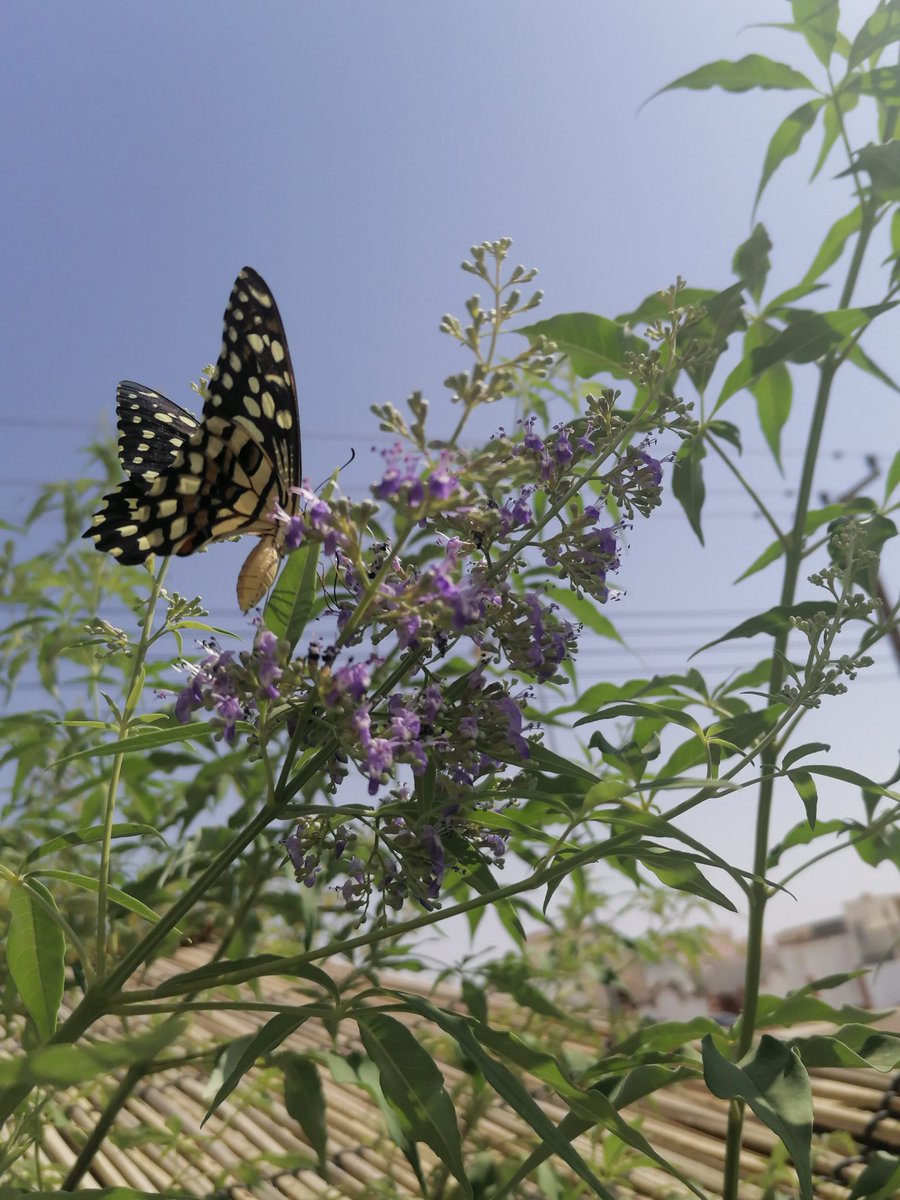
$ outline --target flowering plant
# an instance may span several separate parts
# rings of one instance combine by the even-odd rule
[[[549,1196],[578,1180],[609,1200],[614,1175],[653,1162],[700,1196],[690,1170],[670,1163],[625,1111],[659,1089],[698,1079],[729,1104],[722,1185],[725,1200],[738,1197],[745,1105],[767,1124],[791,1155],[791,1193],[812,1200],[812,1105],[808,1067],[900,1066],[897,1039],[866,1028],[877,1014],[832,1006],[814,993],[855,973],[804,985],[783,1001],[760,991],[766,905],[806,868],[779,873],[784,856],[827,835],[836,841],[809,861],[851,849],[868,863],[897,862],[897,788],[819,758],[826,746],[795,740],[799,723],[863,672],[898,622],[877,577],[880,549],[895,533],[900,455],[891,462],[882,499],[857,495],[814,509],[812,485],[829,403],[845,362],[886,380],[859,345],[863,332],[898,303],[896,76],[876,62],[900,37],[894,4],[880,4],[852,40],[837,31],[838,5],[796,5],[789,34],[803,37],[820,63],[840,60],[846,75],[789,116],[773,137],[759,190],[824,114],[823,159],[847,136],[843,116],[864,97],[878,114],[877,141],[849,159],[855,209],[832,227],[804,280],[762,305],[772,243],[760,224],[734,255],[738,281],[718,290],[673,286],[616,319],[573,312],[515,328],[526,340],[504,358],[505,332],[540,303],[532,270],[510,264],[508,238],[476,245],[462,268],[488,293],[440,323],[472,363],[446,380],[458,417],[450,437],[434,435],[423,395],[373,409],[391,444],[368,497],[345,496],[338,473],[319,491],[305,485],[272,514],[288,557],[245,650],[231,650],[201,604],[165,590],[165,563],[150,580],[72,548],[95,480],[49,487],[25,525],[52,511],[65,527],[59,545],[22,562],[13,538],[3,554],[0,593],[22,608],[0,640],[0,672],[12,700],[24,681],[47,689],[47,706],[0,717],[13,774],[4,813],[0,873],[7,889],[9,1032],[21,1049],[0,1066],[0,1121],[10,1122],[0,1164],[4,1179],[34,1182],[23,1150],[37,1144],[48,1091],[108,1076],[102,1112],[57,1183],[77,1188],[120,1110],[143,1077],[198,1061],[217,1074],[211,1116],[257,1060],[284,1073],[286,1101],[328,1177],[321,1070],[342,1071],[376,1096],[424,1194],[439,1200],[452,1177],[460,1196],[513,1194],[534,1171]],[[778,601],[717,639],[770,638],[770,652],[738,677],[709,681],[697,668],[581,687],[576,656],[587,636],[612,630],[600,607],[623,599],[629,548],[669,492],[701,538],[708,454],[722,462],[774,535],[744,574],[781,567]],[[574,1016],[555,1001],[583,988],[540,989],[528,942],[540,924],[554,940],[545,975],[573,962],[601,977],[607,998],[625,1004],[617,965],[636,943],[602,916],[598,863],[645,899],[651,877],[681,898],[748,914],[742,1017],[730,1030],[701,1015],[685,1023],[581,1020],[577,1055],[569,1056]],[[458,916],[475,924],[490,907],[521,957],[458,970],[460,1003],[441,1005],[381,979],[380,966],[422,967],[412,934]],[[743,389],[757,401],[761,431],[777,460],[797,370],[817,373],[793,516],[783,528],[738,462],[742,431],[720,409]],[[741,794],[755,795],[755,841],[746,862],[731,862],[684,828],[682,816]],[[473,1144],[489,1084],[535,1133],[536,1147],[495,1156],[487,1176]],[[756,54],[738,63],[715,62],[670,86],[804,87],[806,76]],[[176,1016],[228,1008],[271,1017],[246,1038],[178,1048]],[[305,1022],[319,1022],[329,1040],[350,1023],[365,1053],[292,1055],[283,1043]],[[875,304],[851,306],[871,237],[889,224],[894,234]],[[425,1042],[396,1013],[449,1038],[466,1068],[452,1098]],[[215,943],[207,965],[154,980],[139,973],[182,941]],[[820,312],[796,306],[853,242],[836,308]],[[854,1197],[895,1191],[900,1164],[878,1155],[852,1174]],[[804,814],[774,846],[769,831],[776,790]],[[641,942],[643,954],[671,955],[673,938],[655,892],[650,906],[661,927]],[[522,1036],[500,1027],[487,999],[500,990],[516,1001]],[[840,817],[817,820],[821,781],[843,788]],[[500,402],[516,407],[479,446],[471,430]],[[602,1158],[589,1161],[575,1139],[592,1127],[604,1131]],[[101,1051],[87,1042],[100,1019],[123,1022]],[[261,984],[284,975],[295,989],[281,1004]],[[138,614],[137,637],[112,620],[115,604]],[[794,1034],[794,1023],[833,1021],[831,1035]],[[805,558],[815,555],[807,598],[799,598]],[[433,1150],[439,1166],[426,1173],[417,1144]],[[742,344],[710,407],[709,389]],[[624,739],[599,731],[606,721],[625,722]],[[170,638],[183,680],[174,695]],[[201,649],[184,660],[185,639],[201,636]],[[552,748],[549,730],[567,738],[568,754]],[[609,374],[622,392],[586,381]],[[97,458],[113,474],[108,447]]]

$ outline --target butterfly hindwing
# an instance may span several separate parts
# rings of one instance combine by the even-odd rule
[[[124,470],[130,475],[152,479],[171,466],[176,454],[200,424],[194,416],[158,392],[131,381],[121,381],[117,389],[117,424],[119,432],[118,449],[119,458]]]

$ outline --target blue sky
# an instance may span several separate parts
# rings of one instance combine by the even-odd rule
[[[184,3],[55,5],[6,0],[0,44],[5,282],[0,298],[4,353],[0,450],[5,516],[23,512],[36,481],[82,473],[81,447],[98,429],[112,429],[115,384],[133,377],[191,407],[189,382],[217,352],[223,307],[236,271],[247,262],[262,272],[276,295],[288,332],[302,400],[305,472],[318,483],[355,448],[358,456],[343,482],[350,491],[374,479],[372,403],[398,403],[418,387],[432,400],[437,432],[454,422],[440,387],[460,353],[437,329],[443,311],[460,311],[472,281],[456,269],[471,242],[510,234],[516,260],[540,267],[546,315],[561,311],[622,312],[681,273],[693,286],[727,286],[734,249],[750,232],[751,204],[767,140],[779,120],[804,99],[788,93],[671,93],[636,111],[655,89],[706,61],[763,51],[816,74],[818,66],[798,40],[748,23],[790,19],[783,0],[698,0],[683,6],[664,0],[492,0],[356,2]],[[614,613],[637,658],[597,642],[584,653],[584,680],[675,668],[698,645],[775,599],[779,580],[773,571],[736,590],[731,582],[769,540],[726,476],[710,474],[706,550],[695,545],[672,503],[635,533],[620,577],[628,595]],[[831,221],[851,206],[847,180],[806,187],[812,159],[804,150],[771,184],[759,212],[773,239],[773,287],[787,286],[801,276]],[[898,675],[886,654],[854,694],[813,715],[807,738],[831,742],[838,760],[882,779],[894,770]],[[876,450],[884,466],[900,442],[897,398],[865,376],[847,374],[835,400],[818,487],[839,493],[865,474],[864,453]],[[774,928],[825,914],[865,887],[895,888],[890,868],[871,875],[847,856],[811,877],[796,903],[779,898],[772,907]],[[231,583],[247,546],[225,546],[176,564],[169,579],[181,593],[226,597],[209,603],[238,624]],[[745,462],[777,514],[787,514],[811,395],[810,374],[798,376],[795,412],[786,434],[788,478],[781,481],[752,433]],[[714,835],[719,852],[746,861],[752,825],[744,793],[697,818],[691,831]],[[900,375],[895,322],[876,331],[866,345],[885,370]],[[707,655],[710,671],[751,661],[761,646],[743,645]],[[822,816],[858,811],[858,796],[838,786],[823,798]],[[800,817],[797,798],[783,795],[774,835]],[[737,420],[752,413],[739,398],[723,414]],[[900,585],[895,554],[885,573],[894,592]],[[847,164],[835,157],[825,180]],[[860,17],[869,5],[844,5]]]

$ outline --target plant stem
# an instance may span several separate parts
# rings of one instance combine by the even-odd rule
[[[124,753],[117,753],[114,759],[106,795],[98,888],[96,981],[101,984],[106,971],[106,931],[111,861],[112,830]],[[135,653],[124,705],[118,727],[118,741],[124,740],[128,735],[129,727],[141,695],[146,654],[150,642],[154,616],[169,560],[164,557],[154,577],[141,629],[140,641]]]
[[[761,754],[760,772],[762,776],[757,814],[752,871],[757,878],[750,890],[743,1007],[739,1038],[734,1057],[740,1059],[750,1050],[754,1039],[761,978],[765,911],[770,891],[764,880],[769,848],[769,833],[776,767],[777,745],[770,741]],[[821,365],[818,386],[812,414],[792,527],[786,547],[780,605],[791,606],[795,600],[800,567],[803,560],[803,539],[817,461],[834,379],[839,363],[838,355],[830,354]],[[723,1200],[737,1200],[739,1183],[744,1104],[737,1102],[730,1105],[726,1145],[726,1157],[723,1182]],[[841,309],[848,307],[857,281],[867,245],[874,226],[874,207],[863,198],[860,229],[839,303]],[[769,684],[769,698],[779,694],[784,682],[783,658],[787,650],[789,630],[785,629],[775,637]]]

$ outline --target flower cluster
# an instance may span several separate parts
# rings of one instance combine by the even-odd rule
[[[236,655],[230,651],[223,651],[214,638],[203,644],[207,652],[198,666],[184,665],[191,673],[191,680],[176,698],[175,717],[184,724],[195,710],[203,708],[215,713],[223,723],[222,737],[229,745],[234,742],[237,721],[251,719],[257,711],[259,700],[277,700],[280,694],[278,685],[283,674],[278,639],[270,631],[260,630],[252,651]]]
[[[302,819],[283,843],[297,881],[310,888],[327,879],[347,912],[358,913],[367,907],[373,895],[380,894],[385,907],[397,910],[409,899],[429,911],[436,909],[447,872],[451,867],[460,874],[481,866],[503,869],[507,848],[508,830],[492,830],[465,816],[458,805],[450,805],[432,819],[415,824],[408,792],[402,788],[395,791],[393,807],[404,807],[409,815],[393,814],[371,819],[369,836],[359,836],[343,824],[333,827],[328,817]]]
[[[644,419],[617,408],[618,392],[586,397],[580,416],[546,427],[527,415],[509,435],[503,429],[478,451],[462,451],[457,437],[471,410],[509,395],[525,375],[532,381],[547,373],[554,347],[539,338],[506,363],[491,363],[501,324],[537,304],[537,294],[524,302],[518,288],[535,274],[519,266],[501,286],[498,270],[510,246],[504,239],[473,248],[467,268],[495,291],[494,306],[468,301],[469,324],[446,316],[441,327],[475,355],[472,369],[445,381],[465,411],[450,442],[432,442],[425,433],[427,402],[418,392],[410,398],[411,426],[391,404],[375,409],[383,428],[398,439],[382,452],[383,465],[368,497],[355,503],[331,485],[324,498],[302,487],[298,514],[276,507],[285,549],[321,547],[325,625],[300,654],[262,628],[251,651],[235,655],[212,644],[174,706],[179,721],[203,707],[221,722],[225,741],[233,742],[238,724],[265,715],[260,741],[287,727],[295,751],[326,748],[319,785],[331,793],[355,770],[379,806],[368,859],[347,849],[360,831],[318,819],[302,822],[285,844],[298,878],[311,887],[339,860],[346,876],[340,888],[347,907],[361,908],[376,882],[388,907],[410,897],[425,905],[436,903],[446,871],[472,855],[502,860],[505,843],[473,820],[472,806],[487,792],[499,803],[509,768],[528,759],[536,734],[526,713],[533,686],[560,682],[577,649],[580,628],[564,617],[560,579],[578,598],[606,602],[625,536],[637,513],[648,515],[661,501],[662,467],[650,450],[653,435],[686,418],[669,398]],[[402,800],[406,785],[415,788],[416,804]]]

